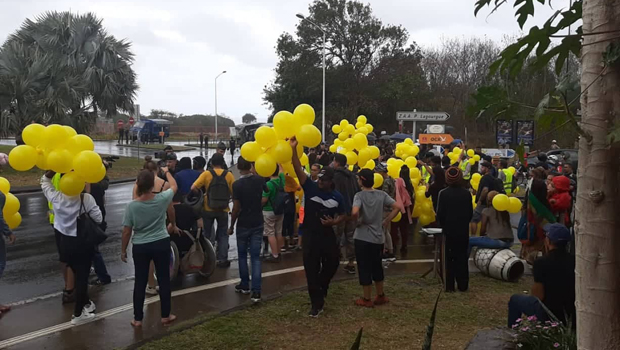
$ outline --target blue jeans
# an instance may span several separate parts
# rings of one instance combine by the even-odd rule
[[[260,257],[263,234],[263,226],[260,227],[248,228],[237,227],[237,240],[238,256],[239,272],[241,280],[241,286],[245,288],[250,288],[250,283],[247,259],[247,253],[249,247],[250,254],[250,258],[252,269],[252,281],[251,290],[254,292],[261,292],[261,259]]]
[[[504,249],[512,247],[512,242],[507,242],[490,238],[487,236],[481,236],[479,237],[470,237],[469,240],[468,256],[470,255],[471,249],[475,246],[480,248],[495,249]]]
[[[205,232],[211,232],[214,222],[217,222],[217,227],[215,235],[211,235],[210,239],[211,243],[215,245],[216,240],[217,241],[216,250],[216,261],[228,261],[229,237],[227,233],[228,225],[228,212],[212,211],[203,211],[203,217]]]
[[[530,295],[515,294],[511,296],[508,306],[509,306],[508,317],[508,327],[510,328],[517,323],[517,319],[521,318],[524,313],[527,316],[536,316],[538,320],[543,321],[548,319],[546,311],[543,308],[538,298]]]
[[[2,277],[4,269],[5,269],[6,265],[6,255],[5,238],[0,233],[0,278]]]

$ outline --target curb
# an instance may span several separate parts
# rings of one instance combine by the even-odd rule
[[[41,190],[40,186],[25,186],[23,187],[19,187],[11,188],[11,193],[16,194],[24,194],[41,192]],[[122,184],[126,183],[130,183],[135,181],[135,178],[124,178],[122,179],[110,180],[110,185]]]

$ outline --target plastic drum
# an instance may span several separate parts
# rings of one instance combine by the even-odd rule
[[[476,250],[474,257],[474,264],[483,274],[499,280],[514,282],[518,280],[523,275],[525,267],[523,263],[511,249],[487,249],[481,248]]]

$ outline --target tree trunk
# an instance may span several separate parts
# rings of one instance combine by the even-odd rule
[[[620,143],[609,145],[607,138],[610,131],[618,126],[620,111],[620,71],[618,64],[605,68],[602,62],[602,54],[618,35],[620,28],[620,0],[585,0],[583,4],[583,34],[616,31],[609,34],[583,36],[581,88],[584,93],[581,98],[583,129],[592,136],[591,142],[581,136],[579,151],[579,178],[575,228],[577,244],[576,273],[576,284],[577,332],[579,349],[595,350],[620,349],[620,162]]]

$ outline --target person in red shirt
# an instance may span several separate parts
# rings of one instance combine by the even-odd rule
[[[550,190],[548,194],[550,207],[554,215],[559,219],[558,222],[568,226],[570,225],[570,217],[569,212],[571,207],[572,201],[570,194],[570,181],[568,177],[564,176],[557,176],[552,179],[548,189]]]

